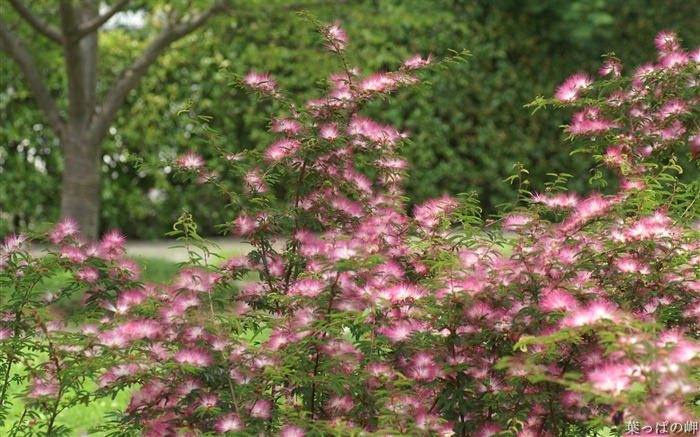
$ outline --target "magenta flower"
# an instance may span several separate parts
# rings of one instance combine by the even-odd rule
[[[48,234],[50,241],[54,244],[58,244],[67,237],[78,235],[79,229],[77,222],[70,218],[66,218],[56,224],[56,226],[50,230]]]
[[[584,73],[576,73],[567,79],[557,90],[554,97],[565,102],[572,102],[580,98],[581,92],[587,89],[593,82],[594,79]]]
[[[274,92],[277,85],[278,84],[270,79],[269,73],[264,73],[250,72],[243,78],[243,83],[248,86],[252,89],[265,92]]]

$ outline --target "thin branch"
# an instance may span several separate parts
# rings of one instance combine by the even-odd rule
[[[117,13],[123,9],[127,4],[130,0],[121,0],[116,3],[107,11],[103,14],[81,24],[79,28],[78,34],[78,38],[82,38],[98,29]]]
[[[43,21],[37,16],[20,0],[10,0],[11,4],[24,20],[28,22],[35,30],[61,45],[63,42],[63,36],[57,28]]]
[[[36,101],[44,113],[50,126],[59,137],[61,136],[65,126],[65,122],[59,112],[55,101],[43,81],[40,73],[30,54],[19,39],[7,28],[3,22],[0,22],[0,51],[7,52],[17,64],[25,77],[28,86],[33,94]]]
[[[158,34],[150,44],[132,64],[121,73],[109,90],[102,103],[101,111],[96,116],[90,132],[91,137],[101,138],[106,133],[114,119],[118,110],[131,90],[135,87],[150,67],[171,44],[195,31],[201,27],[214,15],[228,10],[227,1],[219,0],[206,10],[198,14],[193,15],[186,21],[167,26]]]

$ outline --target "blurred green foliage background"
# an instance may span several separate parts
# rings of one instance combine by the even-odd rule
[[[655,58],[654,37],[659,30],[676,30],[690,49],[700,44],[699,4],[688,0],[419,0],[276,1],[250,0],[234,6],[231,14],[216,17],[205,28],[174,45],[151,70],[127,100],[104,145],[102,229],[119,228],[130,238],[162,238],[185,208],[194,214],[205,236],[217,233],[215,225],[230,219],[223,198],[212,187],[183,183],[164,170],[139,170],[125,160],[126,151],[152,162],[170,160],[186,149],[194,149],[210,160],[216,152],[196,135],[192,115],[212,116],[209,126],[220,133],[231,152],[252,148],[263,148],[273,140],[267,132],[267,116],[275,110],[274,103],[257,101],[254,96],[228,86],[220,67],[241,75],[251,70],[266,71],[300,102],[314,95],[318,81],[339,70],[338,60],[324,49],[312,27],[299,19],[293,11],[307,9],[322,22],[339,21],[350,38],[349,52],[363,74],[397,68],[404,59],[416,53],[432,53],[438,58],[449,55],[449,49],[468,49],[472,55],[468,63],[433,72],[423,77],[433,85],[402,93],[368,108],[368,115],[412,133],[412,141],[404,150],[412,166],[406,194],[416,203],[445,193],[478,192],[486,216],[496,211],[496,205],[513,201],[516,188],[502,182],[520,161],[530,172],[533,189],[543,188],[547,173],[564,171],[576,175],[571,188],[585,192],[591,164],[569,155],[572,146],[565,141],[561,128],[571,114],[544,110],[533,115],[525,106],[539,95],[552,95],[558,85],[577,70],[595,74],[605,53],[614,52],[629,69]],[[0,65],[0,236],[59,219],[61,161],[59,144],[25,86],[15,65],[5,58]],[[153,31],[147,24],[144,28],[115,27],[100,34],[100,76],[106,83],[144,47]],[[61,50],[26,28],[23,36],[41,56],[40,67],[54,95],[62,102],[63,78]],[[133,12],[157,2],[134,2]]]

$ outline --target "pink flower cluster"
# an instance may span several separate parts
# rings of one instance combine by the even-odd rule
[[[361,77],[355,68],[331,78],[327,94],[272,120],[272,131],[278,136],[261,157],[221,155],[241,178],[245,197],[229,227],[254,247],[248,254],[214,265],[185,266],[169,284],[138,284],[138,268],[123,257],[123,237],[113,231],[93,245],[81,242],[70,222],[60,223],[46,235],[57,263],[73,273],[84,294],[89,323],[69,330],[36,305],[0,314],[0,354],[30,331],[4,327],[17,318],[36,324],[35,336],[47,339],[47,362],[33,369],[25,395],[39,409],[67,392],[63,386],[78,365],[95,376],[102,395],[133,388],[121,425],[148,436],[242,433],[253,435],[487,435],[552,436],[588,423],[611,424],[618,413],[640,422],[692,420],[687,407],[698,387],[692,373],[700,363],[700,241],[697,230],[683,223],[667,203],[640,202],[631,188],[610,196],[539,193],[525,206],[506,215],[500,222],[506,235],[464,225],[460,203],[448,195],[408,209],[401,186],[407,164],[398,152],[407,134],[359,114],[363,102],[418,80],[406,73],[426,66],[431,58],[414,57],[396,72]],[[676,97],[651,108],[622,97],[625,118],[608,119],[607,108],[588,107],[574,117],[573,135],[620,140],[628,147],[658,140],[659,126],[613,135],[642,118],[686,126],[685,115],[697,115],[696,102]],[[654,66],[645,79],[635,75],[632,88],[655,87],[648,92],[658,97],[672,94],[671,85],[686,84],[672,72],[697,61],[691,55],[684,64],[671,35],[659,39],[663,67]],[[13,236],[3,243],[3,267],[17,281],[28,280],[41,261],[27,255],[24,236]],[[557,99],[574,104],[594,83],[592,78],[577,75],[557,92]],[[249,75],[241,81],[252,90],[282,100],[267,76]],[[347,46],[346,34],[335,24],[321,31],[336,52]],[[179,164],[196,174],[206,165],[191,157]],[[634,168],[640,164],[625,151],[616,156]],[[287,190],[284,202],[273,202],[275,194]],[[649,162],[656,154],[638,154]]]

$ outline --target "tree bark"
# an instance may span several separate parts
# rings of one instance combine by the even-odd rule
[[[100,142],[91,141],[79,131],[73,130],[69,127],[68,132],[61,140],[63,149],[64,169],[62,180],[61,213],[62,217],[70,217],[75,219],[79,225],[83,236],[94,240],[99,234],[99,222],[101,203],[101,164],[102,150]]]
[[[173,43],[203,26],[213,15],[226,11],[228,0],[218,0],[199,13],[191,11],[178,21],[173,15],[140,56],[120,74],[99,103],[97,93],[98,36],[100,28],[113,16],[125,7],[129,0],[116,0],[103,15],[99,14],[99,0],[79,0],[75,8],[75,0],[60,0],[61,26],[57,28],[42,20],[21,0],[9,0],[18,15],[35,30],[63,47],[68,89],[68,111],[64,116],[57,110],[58,106],[43,81],[31,54],[20,40],[4,22],[0,20],[0,51],[6,52],[19,66],[29,87],[52,128],[60,140],[64,162],[64,170],[62,182],[61,218],[71,217],[78,222],[83,236],[93,240],[99,236],[100,226],[102,143],[119,110],[129,93],[157,60]]]

